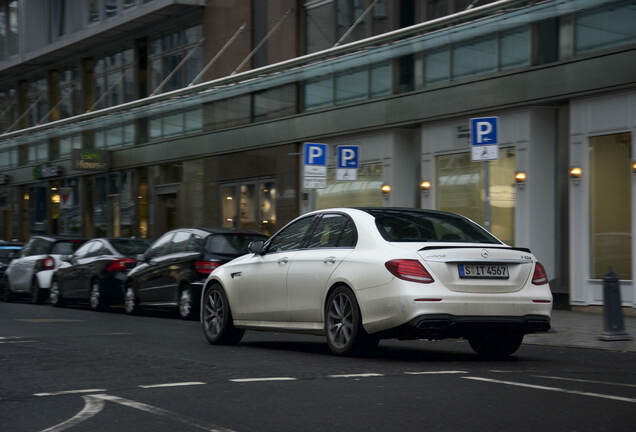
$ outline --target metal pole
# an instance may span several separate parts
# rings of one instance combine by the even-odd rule
[[[230,75],[233,75],[237,73],[253,56],[280,26],[291,13],[291,9],[288,9],[287,11],[279,20],[270,30],[265,36],[257,45],[247,56],[236,68]]]
[[[187,61],[195,52],[196,48],[205,40],[201,39],[192,47],[188,53],[175,67],[166,77],[159,85],[156,89],[154,89],[150,96],[153,96],[162,90],[165,85],[174,75]]]
[[[8,132],[12,129],[28,114],[35,105],[39,102],[42,97],[42,95],[40,95],[27,109],[27,110],[22,113],[14,122],[4,133]]]
[[[207,71],[217,60],[229,47],[239,35],[246,27],[246,23],[243,23],[230,39],[229,39],[217,54],[208,62],[197,76],[193,80],[188,86],[191,86],[198,82]]]
[[[373,0],[373,1],[358,18],[352,25],[343,35],[333,46],[334,47],[335,47],[341,44],[352,32],[357,26],[366,16],[372,9],[374,7],[378,0]]]
[[[485,225],[487,230],[490,231],[491,229],[491,212],[490,197],[490,193],[489,186],[490,188],[489,167],[489,161],[484,161],[484,172],[485,194]]]

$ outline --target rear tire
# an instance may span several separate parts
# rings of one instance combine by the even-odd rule
[[[90,308],[94,311],[102,311],[106,309],[107,305],[105,301],[101,287],[100,281],[97,279],[93,279],[91,282],[91,287],[89,293],[89,304]]]
[[[508,357],[518,350],[523,340],[524,335],[520,333],[483,333],[485,334],[473,335],[468,338],[469,343],[473,350],[479,354],[482,357],[489,359],[502,359]]]
[[[224,291],[219,284],[214,283],[206,288],[202,306],[201,319],[204,335],[210,344],[221,345],[234,345],[239,343],[244,334],[244,330],[236,328],[233,323],[230,307]]]
[[[326,302],[325,319],[325,330],[327,342],[329,348],[333,354],[344,356],[359,355],[367,354],[376,349],[379,342],[378,336],[369,335],[363,328],[360,310],[355,296],[351,289],[343,285],[334,289],[330,294]]]
[[[2,301],[7,302],[7,303],[13,301],[14,297],[13,293],[11,292],[9,279],[8,278],[5,273],[5,275],[3,278],[3,282],[2,287],[3,285],[2,296]]]

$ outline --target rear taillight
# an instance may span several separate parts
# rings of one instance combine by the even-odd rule
[[[205,274],[209,274],[222,264],[218,263],[220,262],[212,261],[196,261],[195,264],[195,268],[198,273]]]
[[[131,258],[121,258],[117,259],[110,263],[106,269],[106,271],[119,271],[126,272],[136,264],[136,260]]]
[[[46,257],[42,259],[41,259],[39,263],[39,268],[42,270],[47,270],[54,269],[55,267],[55,262],[53,258],[51,257]]]
[[[402,259],[398,259],[396,260],[392,260],[385,263],[385,267],[395,276],[404,280],[425,283],[431,283],[435,281],[418,260]]]
[[[536,261],[534,273],[532,279],[532,283],[535,285],[542,285],[548,283],[548,277],[546,272],[542,264]]]

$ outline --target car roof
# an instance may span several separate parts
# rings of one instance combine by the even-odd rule
[[[353,209],[364,211],[371,214],[375,212],[401,212],[418,213],[430,215],[440,215],[458,217],[463,217],[457,213],[435,210],[414,208],[404,207],[356,207]]]
[[[35,235],[30,238],[38,238],[43,239],[47,241],[53,242],[62,241],[86,241],[89,239],[84,238],[68,236],[54,235]]]
[[[183,228],[177,228],[170,231],[169,232],[185,231],[200,235],[201,236],[206,236],[212,234],[245,234],[267,236],[260,232],[252,230],[240,229],[220,228],[198,227],[185,227]]]

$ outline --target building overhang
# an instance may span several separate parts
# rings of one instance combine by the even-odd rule
[[[152,25],[163,22],[175,17],[181,17],[197,11],[202,11],[207,0],[155,0],[122,12],[118,15],[98,23],[90,24],[78,31],[68,35],[39,49],[15,56],[0,62],[0,73],[6,76],[20,76],[42,67],[58,62],[63,58],[68,58],[76,56],[85,56],[97,46],[102,47],[112,41],[116,41],[127,35],[134,35],[141,32],[146,33]]]

